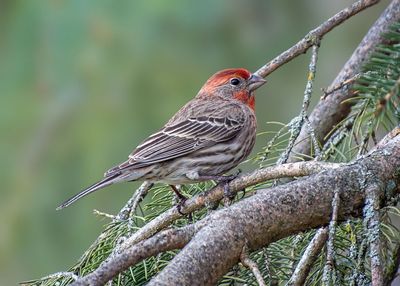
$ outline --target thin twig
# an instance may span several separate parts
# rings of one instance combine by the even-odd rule
[[[274,276],[276,275],[274,270],[271,266],[270,258],[269,257],[265,247],[265,250],[263,251],[264,261],[266,262],[264,262],[267,274],[268,274],[268,278],[270,286],[278,286],[279,283],[276,277]]]
[[[289,141],[287,146],[284,151],[280,156],[276,163],[278,165],[286,163],[293,148],[296,140],[300,133],[301,128],[303,124],[303,121],[301,116],[297,116],[290,121],[288,125],[290,133]]]
[[[348,133],[352,128],[355,118],[354,116],[346,120],[340,127],[336,129],[330,137],[325,143],[321,152],[320,154],[321,155],[316,157],[316,160],[327,160],[331,154],[332,152],[332,148],[338,146],[348,135]]]
[[[103,212],[100,211],[96,209],[94,209],[93,212],[95,215],[107,218],[113,220],[113,221],[116,220],[116,216]]]
[[[279,138],[289,125],[284,125],[283,127],[279,129],[273,137],[273,138],[269,140],[266,146],[263,150],[263,154],[261,155],[260,160],[262,162],[266,160],[267,160],[269,153],[270,155],[271,149],[274,145],[277,139]]]
[[[346,86],[352,85],[355,81],[359,79],[362,75],[366,75],[368,73],[357,73],[357,74],[337,84],[326,89],[322,88],[321,91],[322,89],[323,94],[320,99],[323,100],[328,96],[334,92],[339,90]]]
[[[309,67],[308,77],[302,106],[301,115],[304,126],[305,122],[313,144],[315,157],[319,157],[320,153],[319,143],[315,135],[315,132],[308,118],[307,111],[310,104],[311,97],[313,90],[314,81],[316,74],[316,67],[318,58],[319,42],[316,42],[312,47],[312,53],[310,62]],[[298,132],[300,133],[301,129]]]
[[[309,120],[308,116],[305,116],[304,120],[307,127],[312,141],[314,153],[315,159],[313,160],[318,160],[318,158],[320,158],[322,150],[321,151],[320,144],[315,134],[315,131]]]
[[[152,187],[154,185],[151,183],[146,181],[142,183],[142,184],[135,192],[125,205],[120,211],[116,217],[117,220],[126,220],[130,218],[132,213],[134,213],[139,203]]]
[[[373,119],[372,117],[367,123],[365,129],[365,134],[364,134],[360,143],[361,143],[358,149],[357,157],[359,157],[363,155],[367,152],[369,139],[371,134],[370,131],[372,129]]]
[[[383,262],[381,256],[381,243],[382,243],[380,227],[380,199],[379,195],[380,191],[378,183],[377,185],[370,186],[366,189],[367,197],[366,203],[363,211],[364,219],[364,229],[366,232],[368,242],[370,246],[370,255],[369,253],[371,264],[371,276],[372,286],[383,286],[384,284]]]
[[[305,88],[302,106],[299,116],[293,119],[289,125],[291,134],[288,145],[285,150],[281,155],[277,162],[277,165],[286,163],[297,139],[303,127],[304,123],[308,122],[307,126],[311,136],[314,142],[314,147],[317,157],[320,153],[319,144],[315,136],[314,131],[307,117],[307,111],[310,104],[311,97],[313,89],[314,80],[316,75],[316,67],[318,56],[319,43],[319,39],[314,39],[314,44],[312,47],[312,52],[307,79],[307,83]]]
[[[120,218],[121,216],[124,220],[128,220],[128,226],[129,232],[125,235],[119,237],[116,242],[114,246],[110,255],[103,261],[101,265],[108,263],[109,260],[116,256],[120,252],[120,248],[123,244],[126,239],[131,236],[134,231],[134,223],[133,216],[140,202],[147,194],[154,184],[147,181],[145,181],[136,191],[129,201],[119,213],[114,221],[121,220]]]
[[[328,229],[325,227],[321,227],[316,233],[304,252],[291,277],[286,286],[299,286],[303,285],[310,271],[313,264],[324,246],[326,241],[328,237]]]
[[[313,86],[316,74],[316,66],[318,58],[319,42],[319,38],[312,47],[312,52],[311,59],[309,65],[309,70],[308,74],[306,87],[304,93],[304,97],[302,107],[302,114],[301,112],[302,117],[305,117],[309,106],[312,93],[313,89]]]
[[[246,245],[244,245],[240,256],[240,260],[242,264],[250,269],[253,273],[259,286],[266,286],[265,282],[259,269],[257,263],[256,263],[252,260],[250,258],[248,254],[248,249]]]
[[[400,264],[400,244],[397,243],[395,246],[395,250],[393,252],[393,256],[392,254],[391,260],[387,268],[389,272],[385,273],[385,285],[394,285],[393,281],[398,277],[398,271]]]
[[[332,203],[332,217],[329,226],[329,233],[327,247],[327,256],[323,274],[323,279],[324,285],[335,285],[336,274],[335,273],[335,255],[334,242],[336,231],[340,202],[339,191],[336,187],[334,190],[334,197]]]
[[[358,250],[357,261],[356,269],[354,271],[353,280],[351,285],[367,285],[366,281],[369,281],[369,279],[366,275],[364,261],[365,263],[365,258],[367,250],[367,241],[364,237],[361,242]]]
[[[314,39],[323,39],[323,36],[352,16],[373,5],[377,4],[380,0],[359,0],[350,6],[342,10],[333,16],[316,28],[311,31],[302,39],[289,49],[282,53],[271,61],[266,64],[257,70],[256,73],[261,76],[265,77],[270,74],[278,68],[288,62],[300,55],[306,52],[311,46],[315,44]]]
[[[133,201],[129,211],[129,216],[128,220],[129,220],[128,226],[131,231],[133,230],[134,224],[133,215],[134,215],[139,204],[147,194],[153,186],[155,184],[145,181],[140,187],[135,194],[133,198]]]
[[[148,190],[153,186],[147,182],[143,182],[141,186],[137,189],[133,195],[119,212],[114,218],[113,216],[113,222],[117,222],[123,220],[129,219],[131,214],[132,210],[133,203],[137,197],[139,193],[142,193],[144,189],[148,189]],[[103,231],[92,244],[84,253],[79,260],[79,262],[83,261],[87,259],[87,257],[91,255],[91,251],[104,241],[109,234],[107,231]],[[113,254],[115,250],[119,245],[117,244],[112,253]],[[111,257],[115,255],[113,255],[108,256]]]
[[[40,280],[44,281],[47,280],[63,278],[69,278],[75,280],[73,281],[77,281],[80,278],[75,274],[76,273],[63,271],[64,272],[58,272],[42,277]],[[25,282],[20,282],[19,285],[31,285],[35,282],[33,281],[23,281]],[[35,283],[34,285],[36,285]]]
[[[180,229],[171,229],[165,230],[150,238],[137,244],[114,257],[104,263],[93,272],[71,284],[71,286],[79,286],[88,285],[92,286],[99,285],[104,285],[107,281],[111,279],[120,272],[128,268],[129,266],[134,265],[146,258],[168,250],[179,249],[186,245],[193,236],[197,230],[194,225],[189,225]]]

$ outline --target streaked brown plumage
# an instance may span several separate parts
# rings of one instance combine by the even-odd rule
[[[159,132],[152,135],[144,141],[129,155],[129,159],[121,164],[107,171],[104,179],[86,189],[60,205],[57,209],[64,208],[86,195],[104,187],[119,182],[141,180],[166,183],[172,185],[192,183],[206,180],[220,176],[235,167],[249,155],[254,145],[256,133],[256,119],[254,111],[254,90],[265,83],[264,79],[244,69],[228,69],[218,72],[208,79],[195,98],[189,102],[178,111]]]

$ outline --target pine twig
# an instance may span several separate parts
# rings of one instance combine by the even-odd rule
[[[324,285],[335,285],[334,282],[336,276],[334,268],[335,268],[335,257],[334,242],[336,231],[339,210],[340,204],[339,190],[335,188],[334,193],[334,197],[332,203],[332,217],[329,226],[329,233],[327,247],[327,256],[323,274],[323,279]]]
[[[71,272],[61,271],[63,272],[58,272],[42,277],[41,280],[55,279],[60,278],[70,278],[74,280],[75,281],[77,281],[79,278],[75,273]],[[33,281],[23,281],[25,282],[20,282],[19,285],[31,285],[32,282],[33,284]]]
[[[309,132],[312,139],[314,143],[315,152],[318,156],[320,153],[319,145],[315,136],[314,131],[307,117],[307,112],[310,102],[313,89],[313,85],[316,73],[316,67],[318,56],[319,42],[319,38],[316,38],[312,47],[312,53],[309,68],[306,87],[304,93],[303,101],[301,110],[300,115],[292,120],[290,124],[291,130],[291,134],[288,145],[284,152],[281,155],[277,162],[277,165],[281,164],[286,163],[297,139],[303,127],[304,123],[306,123]]]
[[[100,211],[96,209],[94,209],[93,212],[95,215],[99,216],[113,220],[116,220],[117,218],[116,216],[103,212]]]
[[[125,205],[120,211],[116,217],[116,220],[126,220],[130,218],[132,213],[134,213],[137,207],[140,202],[152,187],[154,185],[151,183],[146,181],[142,183],[142,184],[136,191],[133,195]]]
[[[352,284],[350,285],[367,285],[365,280],[369,280],[366,275],[365,271],[364,262],[367,250],[367,243],[365,238],[361,242],[359,249],[356,251],[358,252],[357,259],[357,263],[356,268],[354,272]]]
[[[264,257],[264,263],[266,270],[266,271],[268,274],[269,282],[270,286],[278,286],[279,282],[276,278],[275,276],[276,274],[274,270],[271,266],[270,258],[268,255],[267,251],[263,251]]]
[[[328,228],[324,227],[318,230],[313,238],[307,247],[295,269],[290,279],[287,284],[287,286],[299,286],[303,285],[306,279],[313,264],[324,245],[328,237]]]
[[[384,286],[384,280],[383,263],[381,255],[381,243],[382,241],[380,227],[380,199],[379,195],[380,191],[380,185],[373,185],[366,188],[367,198],[366,203],[363,211],[364,215],[364,229],[367,235],[367,240],[370,246],[370,251],[371,275],[372,286]]]
[[[198,223],[197,228],[192,224],[180,229],[167,229],[148,239],[141,242],[110,259],[104,263],[93,272],[79,279],[70,285],[72,286],[99,286],[104,284],[120,272],[128,268],[129,266],[134,265],[144,259],[168,250],[179,249],[187,244],[201,225]]]
[[[290,124],[287,124],[285,125],[279,129],[273,137],[273,138],[268,141],[266,146],[264,149],[260,159],[261,162],[267,160],[268,156],[271,152],[271,150],[275,143],[278,138],[279,138],[289,125]]]
[[[134,214],[139,204],[147,194],[153,186],[155,184],[145,181],[144,181],[125,205],[119,212],[116,216],[105,213],[97,210],[93,210],[93,213],[96,215],[102,216],[110,219],[114,222],[124,220],[130,220],[129,223],[130,227],[133,224],[132,219],[132,214]]]
[[[250,269],[253,273],[259,286],[266,286],[265,282],[259,269],[257,263],[256,263],[252,260],[250,258],[248,254],[248,249],[246,245],[244,245],[240,256],[240,260],[242,264]]]
[[[314,128],[311,124],[307,115],[306,115],[304,119],[306,124],[307,129],[308,128],[311,139],[311,141],[313,145],[315,159],[313,160],[318,160],[318,158],[320,158],[322,153],[321,153],[322,151],[320,147],[320,143],[318,141],[317,137],[316,137]]]
[[[398,269],[400,265],[400,246],[398,243],[395,247],[394,256],[393,254],[392,260],[392,264],[385,276],[385,284],[383,285],[393,285],[393,281],[398,277]]]
[[[320,99],[323,100],[328,96],[334,92],[339,90],[346,86],[347,86],[351,85],[363,75],[362,73],[357,73],[357,74],[337,84],[326,89],[322,88],[321,91],[322,89],[323,94]]]

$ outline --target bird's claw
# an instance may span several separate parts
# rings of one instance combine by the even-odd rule
[[[184,216],[185,215],[182,211],[182,207],[183,207],[187,199],[188,198],[182,197],[181,197],[177,200],[179,200],[176,206],[177,208],[178,213]]]
[[[183,198],[179,198],[179,201],[176,206],[177,208],[178,213],[183,216],[187,215],[189,223],[192,223],[193,222],[193,218],[192,213],[190,213],[186,214],[182,212],[182,208],[184,205],[187,199],[186,197],[181,197]]]

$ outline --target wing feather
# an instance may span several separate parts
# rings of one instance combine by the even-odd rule
[[[152,140],[151,144],[146,144],[146,141],[140,146],[129,156],[131,165],[139,165],[143,166],[183,156],[194,151],[219,142],[227,141],[237,135],[243,125],[237,124],[233,126],[217,123],[211,116],[209,120],[190,118],[176,125],[169,126],[160,131],[158,136],[156,136],[157,140]]]
[[[233,107],[234,112],[227,112],[227,110],[216,110],[208,116],[191,116],[186,119],[175,122],[170,122],[160,131],[152,135],[138,146],[130,155],[128,160],[120,165],[109,170],[106,174],[108,176],[127,168],[138,168],[184,156],[200,149],[222,142],[227,141],[235,137],[244,126],[245,118],[243,112],[234,105],[230,110],[231,111]]]

